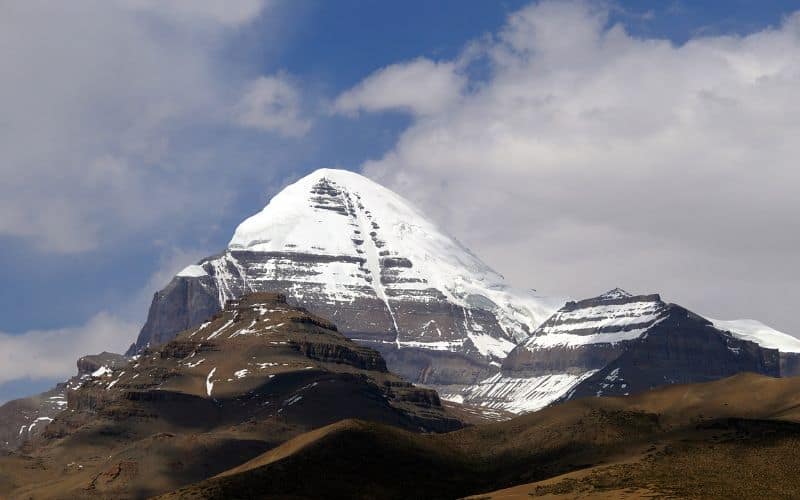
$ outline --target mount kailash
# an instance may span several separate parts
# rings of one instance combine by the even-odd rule
[[[800,340],[756,322],[710,320],[654,295],[633,295],[618,288],[594,298],[570,302],[510,287],[501,276],[397,194],[356,173],[322,168],[281,190],[263,210],[239,224],[225,251],[182,269],[163,290],[155,293],[144,327],[126,355],[132,357],[164,345],[184,331],[198,327],[244,295],[261,292],[284,293],[290,306],[301,306],[317,316],[330,319],[346,337],[380,352],[389,370],[416,384],[436,389],[443,399],[486,408],[519,413],[536,410],[556,401],[584,396],[629,394],[665,384],[714,380],[747,370],[773,376],[800,375]],[[41,431],[64,406],[71,391],[125,360],[108,355],[84,357],[79,363],[79,375],[45,394],[8,403],[0,408],[0,446],[14,448]]]

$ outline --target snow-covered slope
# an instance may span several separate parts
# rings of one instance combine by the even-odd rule
[[[226,301],[254,291],[278,291],[317,314],[331,318],[350,338],[383,351],[391,369],[413,381],[434,385],[442,383],[471,383],[496,373],[502,359],[564,302],[509,287],[499,275],[402,197],[360,175],[344,170],[321,169],[297,181],[276,195],[263,210],[240,224],[225,251],[186,268],[154,299],[147,322],[137,342],[136,349],[165,342],[181,330],[196,325],[221,308]]]
[[[744,371],[750,371],[774,376],[798,370],[798,360],[765,348],[794,349],[793,338],[756,324],[711,322],[677,305],[663,302],[658,295],[633,295],[620,289],[615,289],[596,297],[565,304],[504,359],[501,372],[459,391],[445,392],[446,398],[513,412],[534,411],[558,400],[589,396],[629,394],[667,383],[683,383],[712,380]],[[738,333],[727,333],[736,328]]]
[[[764,347],[778,350],[787,353],[800,353],[800,339],[774,329],[756,320],[749,319],[731,320],[718,320],[709,318],[716,327],[722,330],[728,331],[738,338],[755,342]]]
[[[524,347],[530,350],[584,346],[589,344],[614,343],[638,338],[663,317],[667,306],[656,295],[640,296],[636,297],[618,288],[587,301],[569,303],[558,311],[536,330],[532,336],[524,343]]]
[[[518,414],[536,411],[550,404],[562,396],[582,381],[594,374],[597,370],[589,370],[578,374],[564,373],[556,373],[537,375],[519,375],[498,373],[488,378],[454,393],[442,392],[441,397],[446,400],[499,410]]]
[[[344,170],[320,169],[284,189],[260,212],[241,223],[229,244],[229,249],[266,253],[301,253],[329,257],[347,256],[364,262],[356,274],[338,263],[318,267],[319,274],[297,277],[301,280],[321,285],[329,295],[339,300],[352,300],[358,297],[357,287],[369,287],[367,294],[379,297],[391,312],[391,300],[432,300],[431,289],[441,292],[449,302],[468,308],[487,308],[495,312],[505,332],[510,338],[521,340],[559,306],[559,302],[509,288],[502,277],[491,269],[455,239],[445,234],[407,201],[395,193],[361,175]],[[514,347],[487,341],[484,352],[498,350],[507,352]],[[222,289],[223,300],[229,291]]]
[[[646,335],[649,329],[664,319],[668,306],[657,295],[644,295],[636,296],[617,288],[596,297],[576,302],[568,302],[538,327],[528,339],[516,347],[504,361],[501,372],[459,391],[445,391],[445,398],[517,413],[537,410],[555,401],[614,359],[622,352],[624,344]]]

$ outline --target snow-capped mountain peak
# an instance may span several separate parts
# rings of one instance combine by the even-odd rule
[[[506,289],[504,280],[454,239],[445,234],[402,197],[361,175],[343,170],[319,169],[284,189],[260,212],[242,222],[236,230],[228,248],[256,252],[284,252],[341,257],[346,256],[366,261],[365,268],[373,276],[372,285],[380,296],[382,288],[394,288],[386,279],[380,280],[381,268],[394,263],[404,288],[424,289],[433,286],[449,297],[463,299],[477,288]],[[337,279],[333,286],[346,284],[346,280]]]
[[[634,295],[622,289],[617,287],[604,293],[597,297],[597,299],[602,300],[611,300],[628,298]]]
[[[221,309],[226,302],[249,292],[272,291],[286,294],[290,302],[302,305],[315,313],[332,319],[350,338],[383,351],[392,369],[411,379],[433,385],[441,381],[451,383],[459,369],[471,374],[457,383],[469,383],[496,372],[502,359],[562,304],[561,300],[544,298],[531,291],[515,290],[499,275],[403,197],[355,172],[322,168],[298,180],[275,195],[265,208],[238,225],[226,250],[185,269],[157,296],[136,346],[159,345],[182,329],[194,326]]]

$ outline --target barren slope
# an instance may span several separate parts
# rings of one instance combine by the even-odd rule
[[[551,481],[522,487],[523,494],[565,494],[569,497],[586,494],[614,497],[648,494],[703,498],[748,497],[759,489],[779,497],[800,487],[800,477],[787,471],[800,457],[800,428],[797,409],[800,398],[800,379],[776,379],[750,374],[744,374],[711,383],[669,386],[630,398],[595,398],[569,402],[504,422],[473,427],[441,435],[419,435],[380,425],[353,421],[339,423],[300,437],[216,477],[164,496],[170,498],[282,497],[313,498],[321,495],[355,498],[451,498],[546,480]]]

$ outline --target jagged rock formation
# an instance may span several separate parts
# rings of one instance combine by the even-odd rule
[[[289,411],[291,405],[277,400],[312,398],[319,384],[363,384],[388,404],[388,409],[396,413],[399,422],[405,418],[407,427],[441,430],[459,425],[454,419],[446,417],[434,390],[418,388],[388,372],[384,359],[377,351],[354,343],[339,333],[334,324],[301,308],[289,306],[284,295],[267,293],[252,293],[228,301],[224,310],[199,326],[158,347],[145,349],[130,364],[104,367],[82,383],[80,388],[68,393],[70,408],[103,411],[131,405],[131,401],[183,399],[188,396],[214,400],[223,408],[234,400],[243,407],[252,406],[256,414],[274,414]],[[302,389],[285,394],[284,380],[292,380],[291,386],[304,382]],[[322,415],[302,415],[304,419],[335,420],[335,412]],[[329,401],[325,403],[334,406],[342,402]],[[235,414],[242,412],[237,403]],[[361,411],[355,408],[346,411]]]
[[[434,386],[471,384],[496,373],[503,358],[558,306],[558,302],[508,288],[502,278],[456,241],[443,233],[401,197],[357,174],[347,171],[322,169],[307,176],[277,194],[263,211],[248,219],[237,228],[227,250],[186,268],[163,290],[155,295],[146,323],[130,353],[169,341],[177,332],[199,324],[222,307],[225,301],[253,291],[273,291],[285,293],[291,303],[301,304],[316,314],[332,318],[344,334],[383,353],[391,370],[413,381]]]
[[[443,397],[518,412],[536,410],[557,400],[599,395],[626,395],[666,384],[710,381],[742,372],[753,372],[777,377],[786,373],[780,370],[793,354],[782,354],[736,334],[716,328],[712,322],[677,305],[663,302],[658,295],[632,295],[618,288],[597,297],[565,304],[536,330],[529,339],[513,350],[504,360],[501,372],[461,392],[445,393]]]

